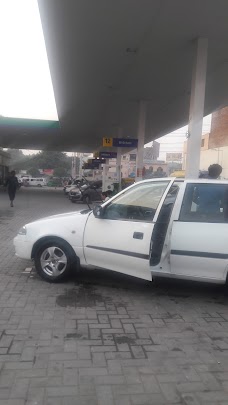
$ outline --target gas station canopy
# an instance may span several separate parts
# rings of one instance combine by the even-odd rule
[[[69,151],[92,151],[101,145],[103,136],[116,137],[120,128],[123,137],[136,138],[137,134],[140,99],[147,102],[145,141],[148,142],[188,123],[191,83],[194,55],[194,40],[200,37],[208,39],[208,57],[205,105],[205,115],[228,104],[228,4],[227,0],[87,0],[38,0],[60,125],[54,128],[49,128],[45,134],[44,129],[31,125],[16,131],[9,127],[0,126],[0,140],[2,146],[38,149],[45,148]]]

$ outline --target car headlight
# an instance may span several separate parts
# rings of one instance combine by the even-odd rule
[[[20,229],[18,233],[20,235],[26,235],[27,234],[27,230],[26,226],[24,226],[21,228]]]

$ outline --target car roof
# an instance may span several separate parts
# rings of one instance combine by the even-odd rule
[[[228,180],[223,180],[217,179],[217,180],[202,178],[198,179],[186,179],[183,181],[187,183],[191,183],[208,184],[224,184],[228,185]]]
[[[189,179],[180,178],[168,177],[162,177],[164,178],[148,179],[135,183],[136,184],[143,182],[158,182],[173,181],[174,183],[178,182],[183,183],[189,183],[210,184],[224,184],[228,185],[228,180],[218,179],[219,180],[214,180],[205,178]]]

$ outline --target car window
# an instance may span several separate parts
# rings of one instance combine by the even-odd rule
[[[209,184],[188,184],[186,188],[181,210],[179,219],[182,221],[199,222],[228,222],[228,185],[208,183]]]
[[[107,219],[118,220],[131,220],[149,222],[153,221],[153,219],[160,201],[170,181],[157,182],[150,182],[142,183],[130,189],[126,190],[126,192],[122,194],[105,207],[104,215],[103,217]]]

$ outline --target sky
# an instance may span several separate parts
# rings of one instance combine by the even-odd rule
[[[59,120],[58,119],[53,89],[44,40],[38,7],[37,0],[0,0],[0,36],[1,40],[0,87],[0,115],[8,117],[47,119]],[[183,143],[186,138],[187,127],[184,127],[157,140],[161,143],[160,152],[160,158],[165,159],[166,152],[181,152],[183,147]],[[204,119],[203,133],[210,131],[210,115]],[[24,154],[37,153],[37,151],[26,150]]]
[[[186,139],[187,132],[188,130],[188,126],[185,126],[164,136],[156,140],[156,141],[160,143],[160,154],[159,158],[163,160],[167,159],[166,158],[166,153],[169,152],[183,152],[183,144]],[[202,134],[204,134],[210,132],[211,124],[211,114],[205,117],[204,118],[203,123]],[[150,143],[145,146],[149,146],[152,144]]]
[[[0,0],[0,34],[1,42],[0,85],[0,115],[11,117],[46,119],[58,120],[52,84],[48,63],[38,7],[36,0]]]

